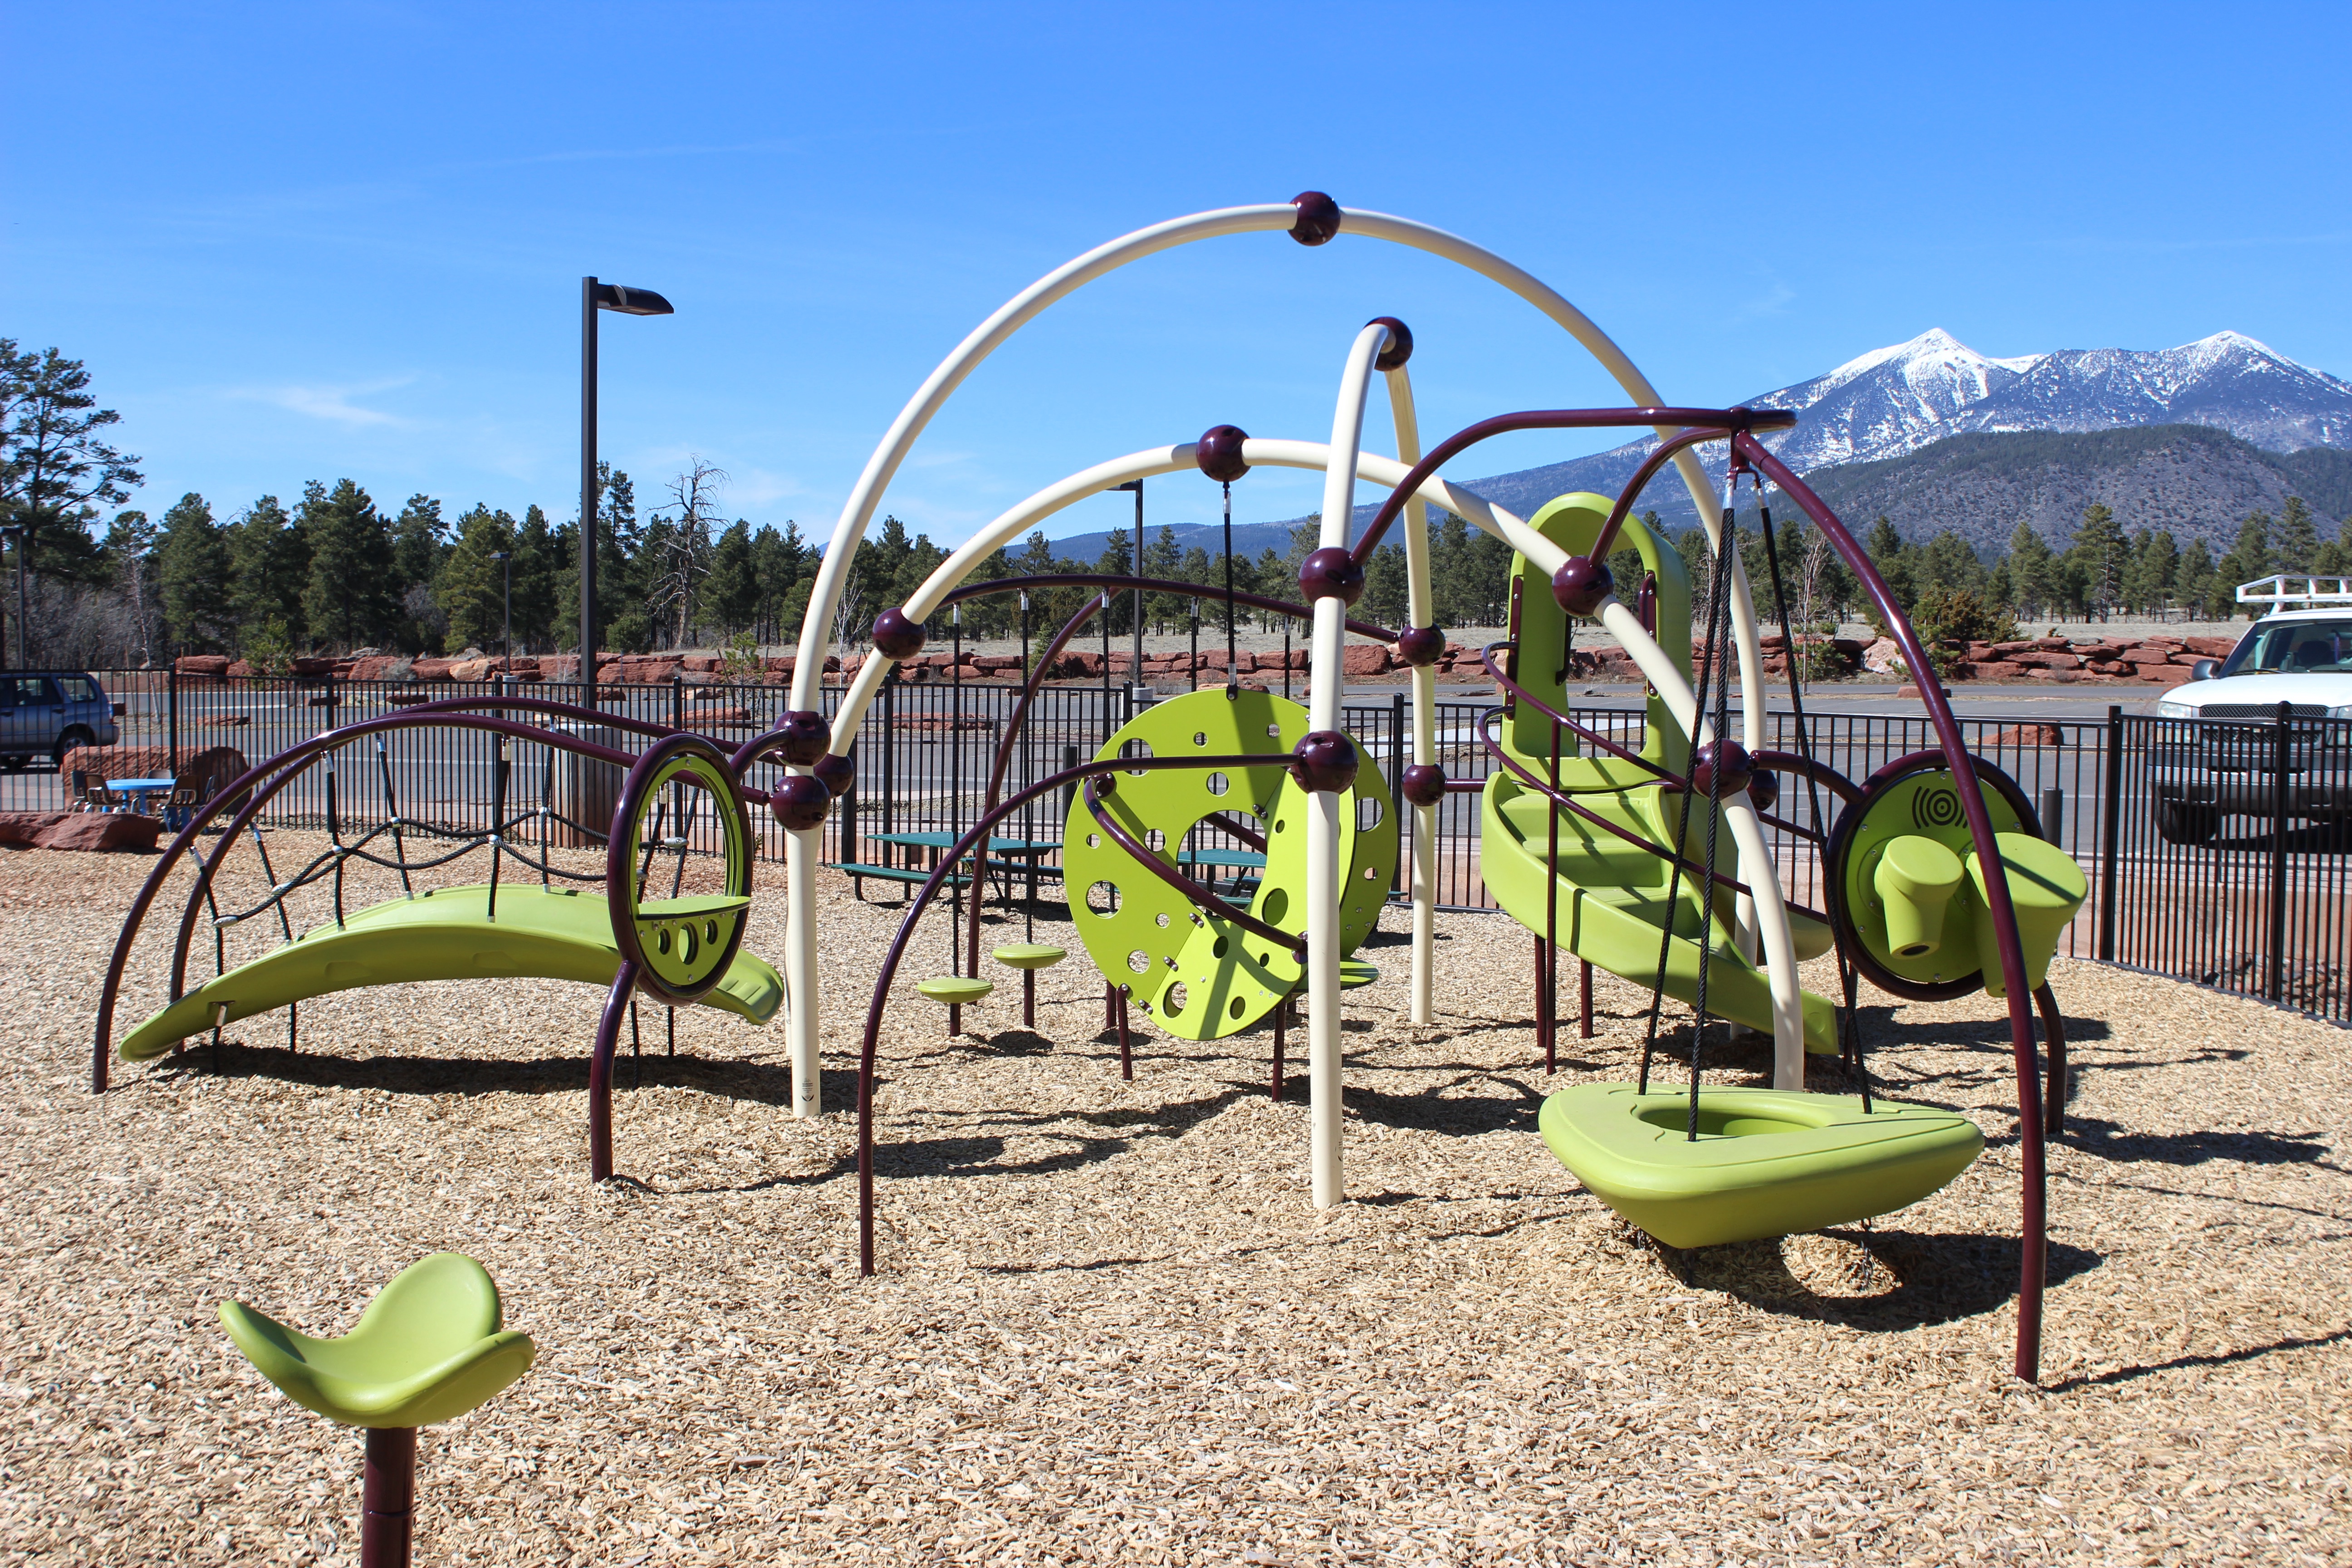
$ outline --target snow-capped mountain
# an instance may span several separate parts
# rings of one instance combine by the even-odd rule
[[[1798,426],[1767,440],[1799,472],[1898,457],[1955,434],[2032,431],[2074,432],[2175,424],[2216,426],[2267,450],[2287,452],[2315,446],[2352,447],[2352,384],[2305,366],[2240,333],[2227,331],[2168,351],[2070,350],[2007,359],[1979,354],[1937,328],[1905,343],[1866,353],[1818,377],[1739,400],[1751,406],[1795,409]],[[1647,438],[1581,458],[1471,482],[1470,488],[1515,510],[1576,489],[1612,493],[1626,481],[1654,444]],[[1687,518],[1690,506],[1683,486],[1662,478],[1643,498],[1669,517]],[[1719,455],[1707,465],[1720,474]]]

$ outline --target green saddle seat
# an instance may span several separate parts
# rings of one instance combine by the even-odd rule
[[[472,1410],[515,1382],[530,1365],[537,1352],[532,1340],[519,1331],[501,1331],[502,1311],[496,1287],[479,1263],[461,1253],[431,1254],[401,1272],[367,1306],[351,1333],[320,1340],[293,1331],[240,1302],[222,1302],[218,1316],[233,1341],[261,1373],[296,1403],[333,1421],[369,1428],[406,1428],[436,1424]]]
[[[1927,1196],[1966,1170],[1984,1146],[1982,1133],[1971,1120],[1956,1112],[1876,1100],[1865,1114],[1857,1097],[1741,1088],[1700,1089],[1698,1138],[1687,1138],[1688,1090],[1677,1088],[1642,1095],[1632,1084],[1598,1082],[1574,1086],[1547,1097],[1539,1112],[1538,1130],[1556,1157],[1621,1217],[1678,1249],[1813,1231],[1892,1212]]]
[[[1340,985],[1343,991],[1355,989],[1376,983],[1380,977],[1380,970],[1370,963],[1358,958],[1343,958],[1339,965]]]
[[[1022,943],[996,947],[992,953],[996,962],[1017,970],[1031,971],[1050,967],[1066,956],[1065,949],[1047,945]]]
[[[992,983],[972,977],[945,976],[926,979],[919,983],[917,988],[919,994],[936,1002],[950,1005],[968,1005],[979,1002],[992,993]]]

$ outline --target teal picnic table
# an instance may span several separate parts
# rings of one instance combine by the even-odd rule
[[[877,861],[831,863],[851,876],[860,897],[865,877],[917,886],[928,879],[940,855],[957,843],[961,835],[942,831],[865,834],[867,841],[911,851],[929,850],[928,865],[917,866],[910,853],[905,865],[893,864],[887,851]],[[987,845],[988,862],[984,869],[998,872],[1003,879],[1008,899],[1013,876],[1026,872],[1033,898],[1037,877],[1059,875],[1059,868],[1038,866],[1038,857],[1061,849],[1059,839],[1038,840],[991,836]],[[970,879],[968,873],[957,872],[954,885],[967,885]]]
[[[1180,865],[1233,871],[1231,884],[1225,890],[1228,895],[1237,897],[1253,890],[1258,879],[1255,874],[1263,870],[1266,862],[1263,852],[1243,849],[1208,847],[1181,850],[1179,855]],[[1213,892],[1215,879],[1213,874],[1209,883]]]

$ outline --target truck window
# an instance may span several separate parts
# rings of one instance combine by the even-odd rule
[[[2229,658],[2220,673],[2225,675],[2280,672],[2301,673],[2352,673],[2352,619],[2282,622],[2272,626],[2257,626]]]

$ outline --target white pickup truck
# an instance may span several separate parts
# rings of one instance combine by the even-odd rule
[[[2279,809],[2280,710],[2288,705],[2286,811],[2297,820],[2338,823],[2352,819],[2352,726],[2326,721],[2352,720],[2352,578],[2280,574],[2237,588],[2238,603],[2270,606],[2224,660],[2200,662],[2189,682],[2172,689],[2157,705],[2158,719],[2196,721],[2160,726],[2155,761],[2156,824],[2162,837],[2176,844],[2210,842],[2227,816],[2272,817]]]

